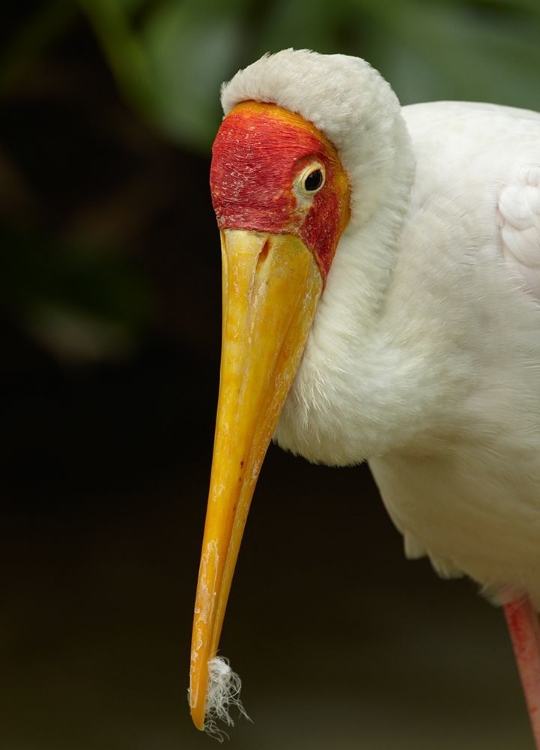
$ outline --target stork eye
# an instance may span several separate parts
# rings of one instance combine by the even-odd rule
[[[310,196],[318,192],[323,187],[325,180],[325,176],[324,169],[319,165],[310,167],[301,177],[300,184],[302,190],[305,194]]]

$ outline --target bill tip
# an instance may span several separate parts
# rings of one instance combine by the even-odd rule
[[[218,722],[224,723],[228,726],[234,726],[234,720],[231,715],[231,709],[236,709],[240,715],[249,720],[248,716],[240,699],[241,679],[231,668],[228,660],[223,657],[217,656],[208,662],[208,686],[206,695],[204,716],[200,717],[192,714],[195,726],[221,742],[228,736],[226,732],[218,726]]]

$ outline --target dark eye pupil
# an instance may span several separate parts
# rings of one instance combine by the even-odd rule
[[[321,169],[316,169],[306,176],[304,183],[305,191],[312,192],[318,190],[322,186],[323,182],[323,175]]]

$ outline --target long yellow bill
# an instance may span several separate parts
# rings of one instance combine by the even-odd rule
[[[223,264],[223,334],[220,387],[210,488],[194,614],[190,678],[190,703],[192,718],[197,728],[204,729],[209,677],[208,662],[216,655],[234,570],[253,493],[263,460],[300,361],[323,286],[322,277],[314,256],[299,239],[291,235],[275,235],[239,230],[225,230],[221,232]]]

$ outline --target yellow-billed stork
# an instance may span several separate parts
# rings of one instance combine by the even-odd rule
[[[261,59],[240,72],[221,90],[225,117],[212,148],[211,193],[221,235],[223,259],[223,341],[220,390],[210,492],[195,609],[192,651],[190,701],[195,726],[203,729],[221,709],[232,677],[227,666],[215,658],[236,559],[257,477],[270,440],[315,462],[341,466],[368,461],[390,516],[403,535],[408,557],[428,555],[439,574],[471,576],[491,599],[504,605],[537,743],[540,748],[540,668],[537,611],[540,607],[540,113],[487,104],[442,102],[401,107],[391,88],[373,68],[359,58],[288,50]]]

